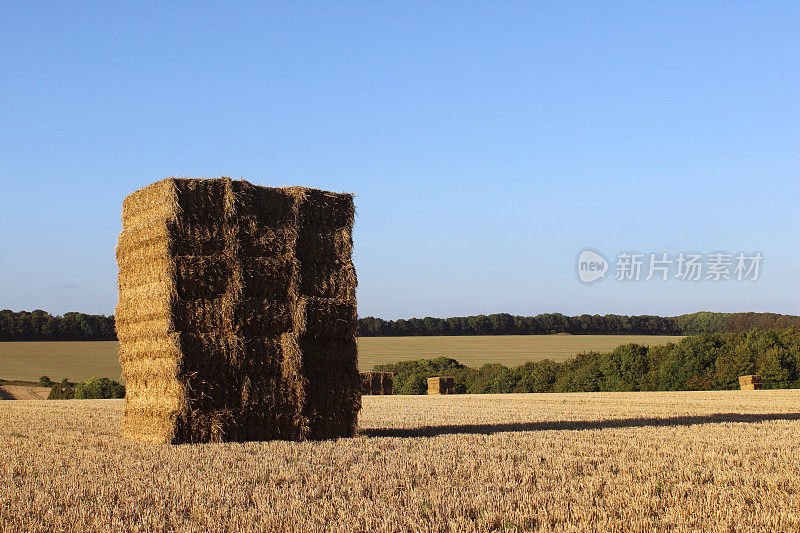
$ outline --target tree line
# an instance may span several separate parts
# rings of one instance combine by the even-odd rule
[[[792,328],[780,331],[755,329],[747,332],[702,334],[686,337],[677,343],[650,347],[637,344],[623,345],[608,353],[590,352],[560,363],[549,360],[531,362],[512,368],[499,364],[486,364],[478,368],[470,368],[451,358],[446,357],[377,365],[374,370],[394,372],[394,394],[426,394],[428,377],[448,375],[455,378],[456,393],[567,392],[700,390],[737,389],[739,375],[760,374],[764,388],[800,388],[800,330]]]
[[[15,312],[3,309],[0,313],[0,341],[98,341],[117,340],[116,335],[113,316],[91,315],[74,312],[66,313],[62,316],[54,316],[41,310]]]
[[[800,316],[765,313],[723,313],[699,312],[672,317],[646,315],[589,315],[569,316],[557,313],[541,314],[534,316],[517,316],[504,313],[462,317],[385,320],[373,317],[361,317],[358,322],[358,335],[362,337],[461,335],[518,335],[566,333],[576,335],[587,334],[604,335],[608,334],[629,335],[691,335],[701,333],[714,333],[747,331],[753,328],[770,329],[800,328]],[[114,316],[94,315],[72,312],[57,317],[41,310],[15,312],[3,309],[0,313],[0,341],[115,341]]]
[[[603,335],[611,334],[624,335],[690,335],[700,333],[732,332],[747,331],[753,328],[770,329],[800,328],[800,316],[765,313],[723,313],[699,312],[672,317],[646,315],[590,315],[568,316],[557,313],[541,314],[534,316],[516,316],[505,313],[462,317],[385,320],[373,317],[359,318],[358,334],[362,337],[399,336],[473,335],[518,335],[566,333],[576,335],[586,334]]]

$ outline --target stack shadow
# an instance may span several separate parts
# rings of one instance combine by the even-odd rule
[[[800,420],[800,413],[753,414],[720,413],[708,415],[681,416],[662,418],[653,417],[643,418],[609,419],[590,421],[553,421],[510,423],[425,426],[414,428],[401,428],[397,429],[387,428],[359,429],[359,434],[370,437],[394,437],[409,438],[461,434],[477,434],[488,435],[500,433],[564,430],[572,431],[621,428],[689,426],[700,424],[735,423],[751,423],[782,420]]]

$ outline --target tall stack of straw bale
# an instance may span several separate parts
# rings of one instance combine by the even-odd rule
[[[743,390],[758,390],[762,389],[762,383],[760,375],[748,375],[739,377],[740,389]]]
[[[371,372],[361,372],[362,387],[361,390],[363,395],[389,395],[393,394],[393,372],[379,372],[373,371]]]
[[[360,402],[360,382],[357,368],[355,274],[351,259],[354,211],[353,196],[299,187],[269,188],[227,178],[205,179],[168,178],[132,193],[123,202],[123,228],[116,251],[119,268],[119,302],[115,318],[127,393],[123,434],[148,441],[172,443],[280,439],[319,439],[354,435]]]
[[[454,377],[432,377],[427,379],[428,391],[428,395],[443,394],[455,394]]]

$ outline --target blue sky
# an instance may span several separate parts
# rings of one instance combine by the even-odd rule
[[[508,312],[516,314],[560,313],[678,314],[700,310],[800,313],[800,3],[671,2],[247,3],[81,3],[3,2],[0,6],[0,308],[112,314],[116,303],[115,245],[123,196],[162,177],[231,175],[269,186],[298,184],[356,193],[358,211],[355,234],[360,314],[387,318]],[[658,281],[580,283],[576,271],[576,255],[588,247],[613,260],[619,252],[760,252],[764,257],[758,282]]]

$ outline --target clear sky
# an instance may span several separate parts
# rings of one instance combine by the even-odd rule
[[[800,312],[800,2],[725,2],[354,2],[216,3],[128,2],[4,2],[0,11],[0,308],[112,314],[116,303],[115,247],[123,196],[162,177],[228,175],[271,186],[298,184],[355,193],[358,212],[354,235],[360,314],[393,318],[509,312],[515,314],[560,313],[679,314],[698,310]],[[625,252],[762,253],[758,281],[614,281],[615,256]],[[612,263],[606,278],[589,285],[579,281],[575,259],[585,247],[601,252]]]

